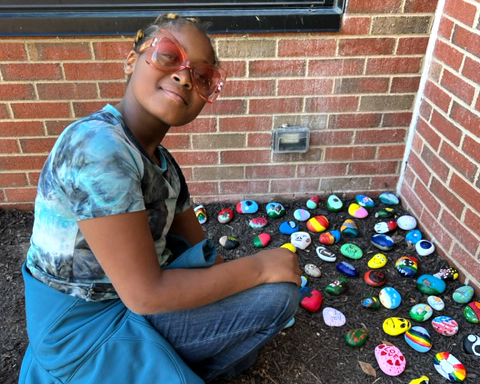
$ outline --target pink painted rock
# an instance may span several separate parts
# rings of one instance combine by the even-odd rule
[[[375,356],[379,366],[382,371],[386,374],[390,376],[397,376],[401,374],[405,369],[406,365],[406,361],[404,356],[400,350],[396,347],[392,345],[380,344],[375,349]]]
[[[356,218],[364,218],[368,216],[368,212],[366,209],[355,203],[353,203],[349,206],[348,211],[348,213],[352,216]]]
[[[253,239],[253,243],[256,248],[262,248],[268,245],[271,240],[271,236],[267,233],[261,233]]]

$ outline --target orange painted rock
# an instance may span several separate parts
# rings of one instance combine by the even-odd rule
[[[312,232],[316,232],[316,233],[325,231],[328,227],[329,226],[329,222],[327,218],[324,216],[320,215],[312,218],[308,220],[307,224],[307,228]]]

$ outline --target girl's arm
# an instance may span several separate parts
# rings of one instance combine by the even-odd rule
[[[225,263],[216,264],[210,268],[161,270],[158,262],[153,240],[149,228],[146,210],[137,212],[121,214],[80,221],[78,225],[94,254],[117,291],[118,295],[128,308],[137,313],[144,314],[174,311],[205,305],[250,288],[263,283],[278,282],[292,282],[300,286],[301,274],[295,254],[283,248],[262,251],[252,256],[242,258]]]

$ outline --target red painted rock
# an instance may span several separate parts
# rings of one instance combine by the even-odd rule
[[[368,285],[372,286],[377,287],[383,286],[386,282],[386,277],[384,273],[380,271],[376,270],[370,270],[365,273],[364,278],[365,281]]]
[[[253,239],[253,243],[256,248],[262,248],[268,245],[271,240],[271,236],[269,234],[265,233],[261,233]]]
[[[300,295],[300,303],[303,308],[310,312],[316,312],[321,306],[323,299],[322,294],[318,291],[306,286],[299,289]]]
[[[219,212],[218,217],[217,216],[219,222],[223,224],[230,222],[233,219],[234,215],[233,211],[232,210],[228,208],[224,208]]]
[[[307,224],[307,228],[312,232],[316,232],[316,233],[325,231],[328,227],[329,226],[329,222],[327,218],[323,215],[319,215],[312,218],[308,220]]]

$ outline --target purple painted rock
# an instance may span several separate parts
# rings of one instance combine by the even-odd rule
[[[376,270],[370,270],[366,272],[364,276],[364,280],[367,284],[371,286],[378,287],[383,286],[386,282],[387,279],[384,273],[380,271]]]
[[[268,244],[271,240],[271,236],[269,234],[265,233],[261,233],[253,239],[253,243],[254,247],[259,248],[263,248],[268,245]]]

